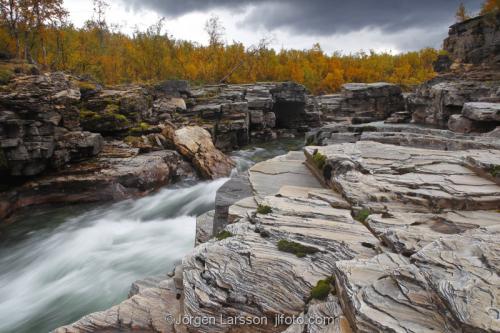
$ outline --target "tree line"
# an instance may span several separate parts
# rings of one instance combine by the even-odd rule
[[[131,35],[123,34],[119,28],[108,24],[105,19],[107,4],[104,0],[92,0],[94,14],[81,29],[68,22],[68,13],[63,5],[63,0],[0,0],[0,50],[9,55],[37,65],[44,70],[61,70],[78,75],[85,75],[107,85],[152,82],[168,79],[185,79],[197,84],[226,82],[231,83],[245,83],[259,81],[281,81],[292,80],[303,84],[314,93],[331,93],[339,90],[342,84],[349,82],[368,82],[385,81],[410,86],[419,84],[435,76],[432,65],[439,51],[429,48],[418,51],[398,54],[369,52],[360,52],[353,54],[326,54],[318,43],[305,50],[275,50],[269,47],[269,40],[263,39],[258,45],[246,47],[240,42],[224,43],[224,26],[218,17],[210,17],[205,26],[209,43],[205,45],[183,40],[178,40],[164,32],[164,18],[142,31],[137,30]]]

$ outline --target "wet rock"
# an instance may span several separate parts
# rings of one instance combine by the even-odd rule
[[[195,247],[210,240],[214,235],[213,229],[214,225],[214,218],[215,212],[213,210],[201,215],[196,218],[196,232]]]
[[[176,180],[181,174],[183,177],[194,176],[192,169],[181,157],[177,152],[167,150],[138,155],[138,150],[120,147],[104,147],[100,157],[94,160],[78,163],[28,182],[9,191],[0,194],[0,217],[3,218],[11,214],[18,209],[34,205],[49,204],[66,204],[88,202],[98,202],[122,200],[127,198],[145,195],[158,188]]]
[[[221,177],[227,177],[231,172],[235,164],[231,159],[214,147],[210,133],[202,128],[198,127],[184,127],[180,129],[175,129],[171,128],[163,132],[165,137],[171,140],[173,144],[179,153],[190,161],[203,178],[209,179],[213,179]]]
[[[217,192],[215,202],[215,211],[213,221],[213,228],[211,236],[215,235],[221,231],[222,231],[229,221],[229,207],[239,201],[252,196],[253,192],[252,187],[247,174],[244,174],[233,177],[222,186]]]

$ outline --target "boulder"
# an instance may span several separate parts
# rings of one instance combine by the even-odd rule
[[[451,115],[448,121],[448,128],[452,131],[458,133],[469,133],[477,131],[478,127],[477,127],[475,122],[472,120],[466,117],[456,114],[458,115]]]
[[[467,118],[473,120],[483,122],[489,122],[487,121],[496,122],[500,122],[500,103],[488,103],[474,102],[476,103],[470,102],[472,103],[465,103],[463,108],[462,115]]]
[[[154,85],[151,90],[153,94],[158,98],[165,97],[172,98],[187,97],[191,96],[191,89],[188,81],[184,80],[167,80]]]
[[[203,178],[212,179],[229,176],[235,165],[231,159],[215,148],[211,136],[209,132],[200,127],[188,126],[180,129],[168,128],[163,131],[164,136],[168,139],[170,139],[177,150],[180,154],[190,161]]]

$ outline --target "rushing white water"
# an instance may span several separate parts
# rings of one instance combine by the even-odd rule
[[[0,333],[46,332],[77,320],[85,314],[105,309],[124,300],[132,282],[141,278],[167,273],[187,253],[193,248],[195,235],[195,217],[213,208],[216,192],[228,179],[220,179],[215,181],[164,189],[148,197],[100,206],[77,206],[46,210],[31,210],[5,231],[0,244]],[[286,142],[263,148],[254,148],[233,154],[240,171],[246,170],[257,161],[287,152]]]
[[[195,231],[195,216],[212,207],[217,189],[228,179],[221,179],[216,181],[178,189],[165,189],[153,195],[134,201],[125,201],[106,208],[92,210],[78,217],[69,219],[54,229],[39,230],[31,237],[11,247],[0,250],[0,311],[1,315],[0,332],[42,332],[54,329],[45,323],[69,323],[77,319],[83,314],[103,309],[124,299],[132,282],[143,277],[164,273],[176,263],[193,247]]]

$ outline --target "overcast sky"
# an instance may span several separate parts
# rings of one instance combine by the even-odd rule
[[[143,30],[163,17],[166,18],[165,31],[177,39],[184,39],[206,44],[208,39],[203,27],[206,21],[212,14],[220,17],[225,28],[225,38],[228,43],[234,40],[242,42],[247,46],[255,45],[263,37],[271,38],[273,47],[277,49],[286,48],[302,49],[310,47],[318,41],[326,52],[340,51],[348,53],[364,50],[387,51],[398,52],[419,49],[428,46],[439,48],[447,32],[448,28],[454,21],[454,15],[461,0],[272,0],[108,0],[109,6],[106,17],[109,23],[119,24],[124,32],[131,33],[136,27]],[[75,25],[80,26],[92,16],[92,0],[64,0],[65,6],[70,12],[70,18]],[[462,0],[470,12],[478,12],[481,0]]]

